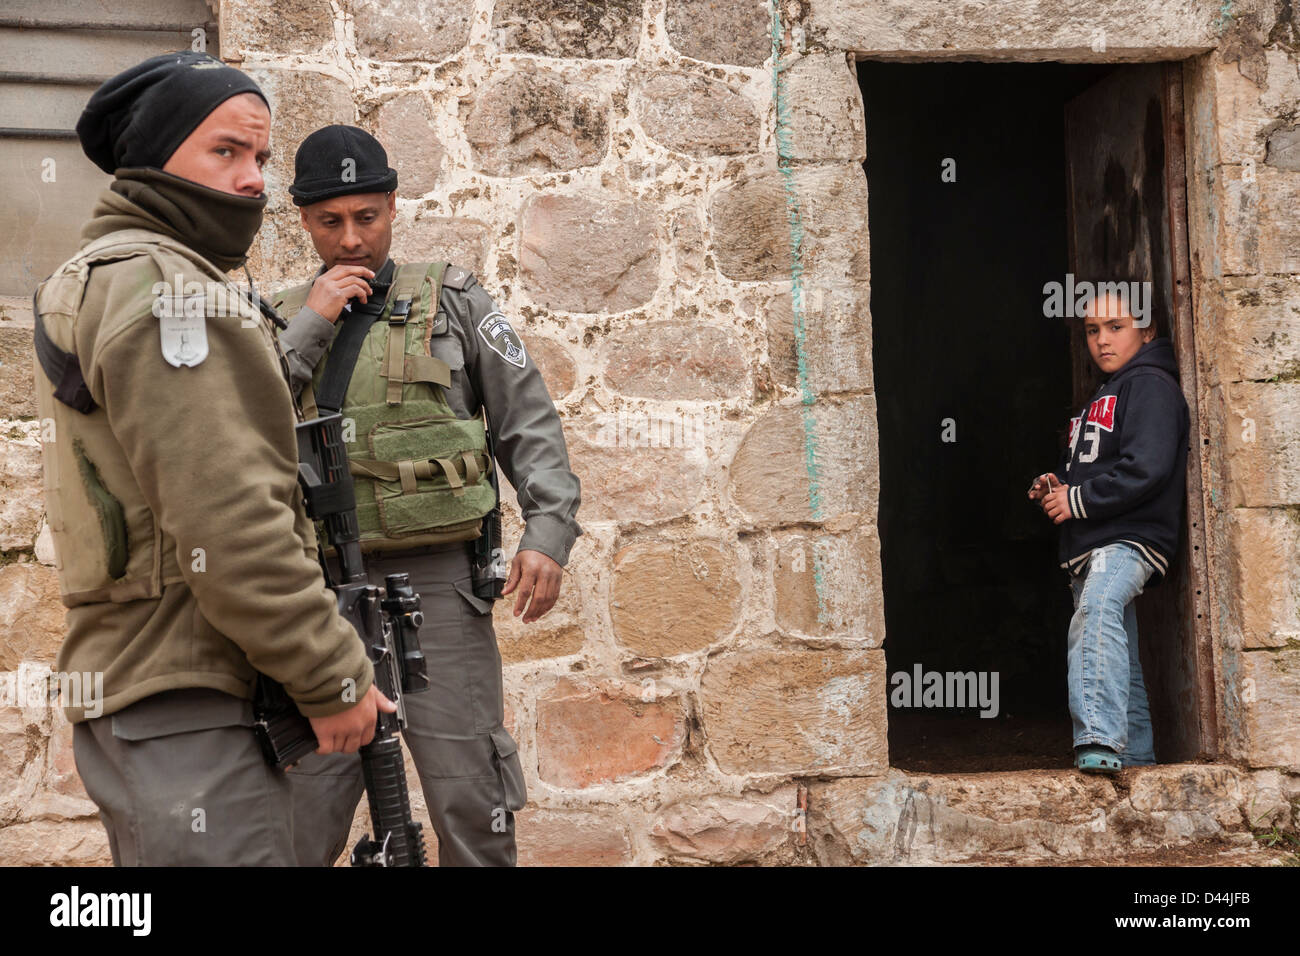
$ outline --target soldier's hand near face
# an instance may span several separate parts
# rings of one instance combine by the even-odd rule
[[[361,700],[348,710],[326,717],[313,717],[309,719],[318,740],[317,754],[344,753],[353,753],[373,739],[379,710],[389,713],[395,712],[398,707],[372,684]]]
[[[367,281],[374,278],[375,272],[363,266],[338,264],[315,279],[305,305],[330,322],[336,322],[347,302],[356,297],[364,304],[373,290]]]
[[[540,552],[531,550],[519,550],[512,560],[508,579],[501,595],[506,596],[518,589],[518,595],[513,613],[517,618],[527,605],[527,612],[523,618],[523,623],[530,623],[537,620],[551,609],[557,600],[562,580],[562,567],[550,557]]]

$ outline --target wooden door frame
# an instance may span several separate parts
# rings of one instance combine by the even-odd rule
[[[1171,62],[1164,65],[1164,103],[1165,181],[1169,222],[1172,311],[1170,318],[1170,329],[1189,412],[1189,449],[1186,474],[1187,530],[1189,573],[1188,617],[1184,622],[1193,643],[1199,695],[1197,709],[1201,757],[1219,757],[1222,747],[1218,716],[1219,690],[1215,665],[1211,613],[1215,601],[1214,583],[1209,572],[1211,539],[1206,521],[1208,507],[1203,475],[1209,464],[1205,461],[1208,442],[1200,428],[1198,371],[1188,229],[1187,139],[1184,88],[1184,62]]]

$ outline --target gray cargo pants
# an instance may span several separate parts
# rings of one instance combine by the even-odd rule
[[[523,809],[526,799],[524,779],[515,743],[503,725],[502,665],[492,624],[491,603],[474,597],[470,581],[470,545],[462,543],[366,557],[369,581],[382,587],[386,573],[407,571],[413,588],[420,596],[424,620],[419,636],[430,680],[430,689],[404,697],[408,723],[404,736],[415,763],[438,842],[440,866],[513,866],[516,862],[514,811]],[[288,772],[292,793],[295,848],[301,865],[331,865],[345,849],[351,823],[364,791],[361,763],[357,754],[309,755]]]
[[[252,730],[252,703],[215,690],[188,688],[157,693],[114,713],[73,725],[73,740],[75,765],[89,796],[98,805],[115,866],[294,866],[290,788],[285,774],[267,765]]]

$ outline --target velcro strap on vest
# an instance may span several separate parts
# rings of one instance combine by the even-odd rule
[[[48,336],[34,296],[33,301],[34,335],[37,358],[44,373],[55,386],[54,397],[64,404],[83,414],[89,414],[98,407],[91,396],[76,355],[57,346]]]
[[[492,471],[492,463],[486,456],[467,451],[459,453],[458,458],[442,458],[423,460],[384,461],[373,459],[351,458],[349,463],[352,476],[388,481],[401,481],[403,494],[416,494],[416,480],[430,480],[440,476],[446,478],[454,496],[464,495],[466,485],[473,485]],[[457,460],[466,471],[463,478],[456,465]]]
[[[407,383],[422,382],[438,385],[445,388],[449,388],[451,384],[450,367],[443,361],[433,356],[419,355],[406,355],[405,360],[403,381]]]
[[[455,465],[451,459],[445,458],[432,459],[442,468],[454,496],[458,497],[464,495],[464,482],[456,471]]]
[[[403,384],[405,376],[405,327],[411,306],[412,290],[407,286],[395,289],[395,297],[388,320],[389,325],[387,354],[383,374],[388,379],[386,398],[387,405],[400,405]]]
[[[411,460],[398,461],[398,468],[403,494],[415,494],[417,489],[417,481],[415,471],[415,462]]]

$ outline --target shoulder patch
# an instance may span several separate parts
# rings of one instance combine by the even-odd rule
[[[448,265],[442,279],[442,286],[460,291],[465,291],[476,281],[472,272],[460,266]]]
[[[161,351],[165,360],[174,367],[194,367],[203,362],[209,353],[205,319],[205,298],[201,293],[178,299],[160,295],[155,301],[154,312],[159,321]]]
[[[479,335],[490,349],[518,368],[524,368],[527,361],[526,353],[522,342],[502,313],[497,310],[486,315],[478,324],[477,329]]]

